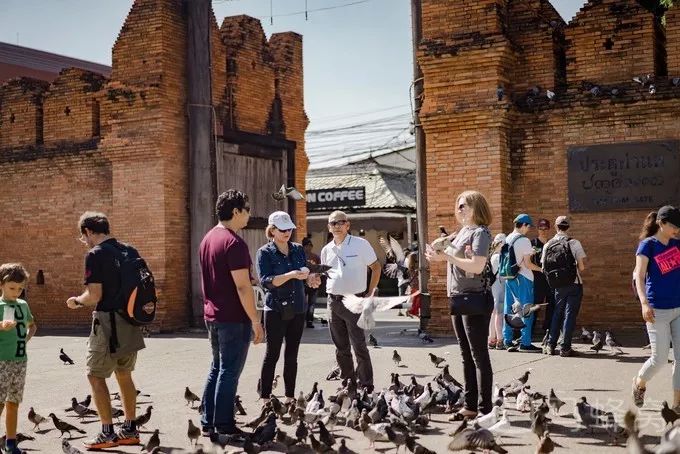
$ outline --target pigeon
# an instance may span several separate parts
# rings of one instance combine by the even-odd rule
[[[672,425],[680,416],[672,409],[668,405],[667,401],[663,401],[662,405],[661,414],[662,417],[666,423],[666,425],[670,424]]]
[[[442,252],[452,245],[452,236],[451,235],[447,236],[443,236],[434,240],[431,244],[427,245],[427,249],[433,252]]]
[[[153,433],[147,442],[144,446],[142,450],[143,451],[151,452],[155,448],[159,446],[160,446],[159,429],[155,429]]]
[[[508,452],[496,443],[494,435],[487,429],[481,428],[476,430],[467,427],[467,421],[464,420],[459,427],[453,434],[453,440],[449,443],[448,448],[451,451],[475,450],[479,449],[487,451],[492,451],[503,454]]]
[[[548,89],[547,91],[546,89],[546,95],[549,100],[553,101],[556,95],[555,92],[552,91]]]
[[[499,85],[496,90],[496,94],[497,98],[498,101],[502,101],[504,97],[505,93],[504,87],[501,85]]]
[[[277,373],[273,379],[272,384],[272,390],[276,389],[278,385],[278,380],[280,377],[279,373],[278,375]]]
[[[59,359],[66,365],[72,365],[75,363],[74,362],[64,351],[62,347],[60,350],[60,352]]]
[[[541,413],[537,412],[531,417],[531,428],[533,433],[540,439],[547,430],[548,424],[551,420]]]
[[[276,415],[273,413],[269,413],[264,423],[256,428],[252,435],[252,441],[253,441],[260,445],[270,442],[274,439],[276,431]]]
[[[343,295],[343,304],[350,312],[361,315],[357,321],[357,326],[365,330],[375,329],[376,323],[373,315],[375,311],[386,311],[398,305],[408,302],[412,297],[416,296],[419,292],[415,292],[409,295],[390,297],[375,297],[375,289],[371,296],[364,298],[349,294]]]
[[[77,432],[81,434],[86,434],[86,432],[66,422],[59,419],[53,412],[48,415],[52,420],[55,428],[61,432],[60,437],[67,433],[71,439],[71,431]]]
[[[39,425],[47,421],[48,420],[44,417],[43,417],[35,412],[33,407],[30,407],[29,410],[28,415],[28,419],[32,424],[33,422],[34,426],[33,430],[40,430],[40,429]]]
[[[601,94],[601,90],[599,86],[593,86],[589,91],[592,96],[596,97],[600,95]]]
[[[676,87],[680,86],[680,77],[673,77],[671,81],[673,86]]]
[[[312,399],[317,392],[318,390],[318,382],[314,382],[312,388],[311,392],[304,397],[305,401],[308,402]]]
[[[323,443],[316,439],[312,433],[310,432],[309,437],[312,448],[313,451],[318,454],[332,453],[336,452],[332,448]]]
[[[84,400],[77,403],[85,407],[89,407],[91,403],[92,396],[89,393]]]
[[[604,342],[599,332],[597,331],[593,331],[593,337],[592,341],[593,345],[589,349],[592,350],[596,352],[596,353],[600,351],[603,347],[604,346]]]
[[[612,332],[606,331],[605,334],[605,344],[611,349],[612,353],[617,352],[620,354],[624,353],[623,352],[620,347],[622,346],[615,340],[615,339],[611,333]]]
[[[593,334],[588,331],[585,327],[582,327],[581,337],[581,341],[585,343],[589,343],[592,341],[593,335]]]
[[[184,398],[187,402],[187,405],[191,404],[191,408],[194,408],[194,403],[196,402],[200,402],[200,398],[197,395],[190,391],[189,386],[185,387]]]
[[[550,437],[548,431],[545,431],[542,436],[539,437],[539,441],[537,447],[536,454],[547,454],[553,452],[555,448],[555,444]]]
[[[124,416],[124,412],[122,409],[118,408],[112,408],[112,417],[118,419]]]
[[[605,416],[612,415],[612,413],[604,411],[592,406],[587,402],[586,397],[582,396],[580,401],[576,405],[575,412],[583,425],[593,431],[593,426],[601,425],[603,421],[600,417]]]
[[[191,445],[194,446],[196,445],[198,440],[201,435],[201,429],[194,425],[191,419],[188,419],[188,424],[187,435],[189,439]]]
[[[426,332],[424,331],[420,331],[422,332],[419,332],[418,336],[424,344],[425,343],[434,343],[434,339]]]
[[[287,187],[284,183],[277,192],[271,194],[272,198],[277,201],[282,201],[289,198],[295,201],[304,200],[305,198],[296,188],[292,187]]]
[[[97,412],[84,406],[79,403],[75,397],[73,397],[72,400],[72,409],[78,416],[81,419],[86,416],[92,416],[97,415]]]
[[[153,406],[149,405],[147,408],[145,413],[137,417],[135,420],[136,427],[143,427],[149,422],[151,415],[153,407]]]
[[[480,427],[488,429],[489,428],[497,423],[501,413],[501,408],[495,405],[488,414],[482,415],[473,420],[473,423],[475,423]]]
[[[319,441],[320,441],[328,446],[333,446],[335,443],[335,439],[331,433],[327,429],[322,421],[316,421],[319,429]]]
[[[512,328],[516,330],[519,330],[525,327],[525,322],[524,324],[523,317],[518,313],[511,314],[504,314],[504,318],[506,323]]]
[[[253,428],[253,429],[257,427],[264,421],[267,416],[269,409],[271,408],[269,404],[266,404],[266,405],[262,407],[260,415],[256,417],[250,421],[245,424],[246,427]]]
[[[639,84],[644,86],[645,84],[644,77],[636,76],[632,78],[633,81]]]
[[[401,446],[405,445],[406,441],[407,433],[400,431],[396,431],[389,425],[385,426],[385,431],[387,435],[388,440],[396,445],[396,451],[398,452]]]
[[[379,345],[377,339],[372,335],[374,334],[369,334],[368,341],[369,345],[370,345],[375,348],[379,347]]]
[[[298,443],[303,442],[305,442],[308,436],[309,432],[309,431],[303,420],[300,420],[297,428],[295,434]]]
[[[390,424],[386,423],[370,424],[363,419],[359,421],[361,430],[364,435],[369,441],[369,447],[374,448],[376,440],[387,440],[387,434],[385,428]]]
[[[15,438],[17,446],[18,445],[25,441],[35,441],[35,438],[31,436],[26,435],[22,433],[16,433]],[[5,446],[6,444],[6,435],[3,435],[0,439],[0,446]]]
[[[235,395],[235,409],[238,414],[243,415],[247,415],[247,414],[242,404],[241,399],[239,395]]]
[[[432,353],[428,353],[430,360],[435,366],[435,367],[439,368],[440,364],[441,364],[446,361],[446,359],[435,355]]]
[[[537,311],[542,307],[547,305],[549,303],[541,303],[537,304],[533,303],[522,305],[518,302],[514,302],[511,307],[513,312],[520,315],[525,318],[530,316],[533,313]]]
[[[655,94],[657,90],[655,85],[654,84],[650,84],[648,89],[650,94],[653,95]]]
[[[62,442],[62,450],[64,454],[85,454],[80,450],[72,446],[70,443],[67,439],[63,439]]]
[[[507,416],[507,410],[503,410],[501,418],[494,424],[487,429],[495,434],[500,435],[504,434],[509,430],[511,426],[510,421]]]
[[[566,404],[565,403],[565,402],[559,399],[556,395],[553,388],[551,388],[550,393],[549,400],[549,404],[552,409],[554,414],[558,415],[561,407]]]
[[[406,447],[414,454],[436,454],[436,452],[428,449],[416,442],[416,437],[406,436]]]
[[[396,348],[393,352],[392,360],[399,368],[401,361],[401,357],[397,351]]]

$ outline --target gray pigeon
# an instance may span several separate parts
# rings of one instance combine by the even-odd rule
[[[608,331],[606,331],[605,334],[605,344],[609,347],[612,352],[613,353],[618,352],[616,353],[622,354],[623,352],[620,347],[622,346],[614,339],[614,338],[612,334]]]
[[[523,318],[518,312],[513,314],[505,314],[504,317],[506,323],[512,328],[518,330],[522,329],[526,326],[523,320]]]
[[[143,451],[151,452],[155,448],[159,446],[160,446],[159,429],[155,429],[149,440],[148,440],[143,449]]]
[[[397,351],[396,348],[393,352],[392,361],[398,366],[400,365],[401,361],[401,357]]]
[[[453,440],[449,443],[448,448],[451,451],[474,451],[479,449],[487,451],[493,451],[500,454],[504,454],[508,452],[496,443],[493,433],[486,429],[480,428],[475,430],[467,427],[467,421],[464,420],[459,427],[453,434]]]
[[[305,198],[296,188],[292,187],[287,187],[284,183],[278,191],[272,194],[272,198],[277,201],[282,201],[289,198],[295,201],[304,200]]]

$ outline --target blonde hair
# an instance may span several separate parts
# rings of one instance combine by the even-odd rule
[[[265,230],[265,234],[268,239],[272,239],[274,238],[273,231],[276,227],[273,225],[271,224],[267,226]]]
[[[469,190],[461,193],[456,197],[456,204],[462,198],[472,211],[473,215],[473,221],[476,225],[487,226],[491,224],[492,220],[491,210],[485,197],[478,191]]]

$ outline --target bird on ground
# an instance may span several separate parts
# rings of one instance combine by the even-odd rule
[[[420,395],[424,391],[424,387],[423,385],[418,383],[415,376],[411,376],[411,383],[408,387],[408,391],[407,393],[411,395],[416,397]]]
[[[112,408],[112,417],[118,419],[124,416],[124,412],[122,409],[118,408]]]
[[[276,415],[273,413],[269,413],[264,422],[259,426],[255,430],[252,435],[252,441],[260,445],[262,445],[271,441],[274,439],[276,431]]]
[[[188,424],[187,435],[189,439],[191,445],[194,446],[198,443],[197,442],[201,435],[201,429],[194,425],[191,419],[188,419]]]
[[[196,402],[200,402],[200,398],[190,390],[188,386],[186,388],[185,386],[184,398],[187,402],[187,405],[191,404],[191,408],[194,408],[194,403]]]
[[[593,431],[594,426],[601,426],[606,419],[606,417],[612,413],[594,407],[588,403],[585,396],[582,396],[580,401],[576,403],[575,414],[580,420],[584,427]],[[604,416],[604,420],[600,418]]]
[[[280,377],[279,373],[278,375],[277,373],[273,379],[272,384],[272,390],[274,390],[277,388],[278,384],[278,380]]]
[[[257,427],[266,419],[268,412],[271,407],[268,403],[266,405],[262,407],[261,412],[258,416],[254,418],[250,421],[245,424],[245,426],[253,429]]]
[[[137,417],[135,420],[136,427],[144,427],[149,421],[151,417],[153,406],[149,405],[146,410],[145,413]]]
[[[399,368],[402,359],[397,350],[395,349],[393,352],[392,360]]]
[[[90,394],[88,394],[85,399],[77,403],[85,407],[89,407],[91,403],[92,397]]]
[[[663,401],[662,405],[661,414],[662,417],[666,423],[666,425],[670,424],[674,424],[675,421],[680,418],[680,415],[675,411],[669,407],[667,401]]]
[[[289,448],[293,446],[297,443],[297,440],[287,435],[288,434],[279,428],[277,428],[275,438],[278,443],[280,443],[287,448]]]
[[[40,430],[39,424],[46,422],[47,420],[46,418],[40,415],[35,412],[33,407],[30,407],[29,410],[28,415],[28,419],[32,424],[33,422],[34,426],[33,430]]]
[[[315,453],[319,454],[334,453],[335,451],[330,447],[316,439],[312,433],[310,432],[309,437],[312,449]]]
[[[385,430],[386,434],[389,441],[395,444],[396,448],[396,452],[398,452],[401,446],[405,445],[406,441],[407,433],[400,431],[395,431],[390,425],[386,425]]]
[[[314,382],[310,393],[304,396],[305,401],[308,402],[312,399],[317,392],[318,390],[318,382]]]
[[[64,454],[85,454],[80,450],[72,446],[70,443],[67,439],[63,439],[62,442],[62,450]]]
[[[507,410],[503,410],[503,413],[500,419],[494,424],[488,428],[493,434],[498,435],[502,435],[507,432],[511,428],[511,424],[509,419],[507,415]]]
[[[370,345],[375,348],[379,347],[378,341],[377,340],[374,336],[373,334],[369,333],[368,341],[369,345]]]
[[[548,429],[548,424],[552,420],[541,413],[536,412],[531,418],[531,429],[533,433],[537,436],[539,440]]]
[[[243,415],[247,415],[247,414],[242,404],[241,400],[240,395],[236,395],[235,398],[235,409],[238,414]]]
[[[557,397],[553,388],[551,388],[550,393],[549,400],[549,404],[552,409],[554,414],[558,415],[561,407],[566,403]]]
[[[435,367],[439,368],[439,367],[442,363],[446,361],[446,359],[442,357],[439,357],[432,353],[428,353],[430,360],[435,366]]]
[[[406,436],[406,447],[414,454],[436,454],[436,452],[428,449],[416,442],[416,437]]]
[[[93,416],[98,415],[96,411],[88,408],[80,404],[74,396],[72,399],[72,409],[81,419],[86,416]]]
[[[75,363],[74,362],[64,351],[62,347],[60,350],[59,360],[60,359],[63,363],[64,364],[72,365]]]
[[[585,343],[589,343],[592,341],[593,335],[592,333],[588,331],[585,327],[582,327],[581,337],[581,341]]]
[[[335,438],[328,430],[322,421],[316,421],[319,429],[319,441],[320,441],[328,446],[332,446],[336,443]]]
[[[295,434],[298,443],[305,442],[309,434],[309,431],[306,425],[303,420],[300,420],[297,428]]]
[[[387,434],[385,428],[390,424],[386,423],[370,424],[362,419],[360,422],[360,428],[365,437],[369,440],[369,447],[373,448],[375,445],[375,441],[380,440],[387,440]]]
[[[613,335],[609,331],[605,331],[605,343],[613,353],[618,352],[616,353],[622,354],[623,352],[620,347],[621,347],[621,344],[617,342]]]
[[[147,442],[144,446],[142,450],[143,451],[151,452],[155,448],[159,446],[160,446],[160,444],[159,429],[155,429],[153,433]]]
[[[538,454],[548,454],[554,451],[556,445],[550,437],[548,431],[545,431],[543,435],[539,439],[536,452]]]
[[[401,304],[407,303],[413,297],[420,293],[417,292],[407,295],[392,297],[375,297],[375,289],[369,297],[359,297],[352,294],[343,295],[343,303],[346,309],[355,314],[360,314],[360,318],[356,321],[357,326],[365,330],[369,330],[375,328],[376,324],[375,319],[373,314],[377,311],[383,312]]]
[[[493,451],[501,454],[505,454],[508,452],[498,445],[493,434],[487,429],[474,429],[467,427],[467,421],[464,420],[456,431],[452,434],[453,440],[449,443],[448,448],[451,451],[475,450],[479,449],[487,451]]]
[[[501,408],[497,406],[494,406],[491,411],[487,414],[479,416],[472,421],[480,427],[488,429],[489,428],[497,423],[501,413]]]
[[[284,183],[278,191],[271,194],[272,198],[277,201],[282,201],[289,198],[295,201],[303,200],[306,198],[294,187],[287,187]]]
[[[597,353],[603,348],[604,344],[604,340],[598,331],[593,331],[593,337],[592,341],[593,345],[589,349]]]
[[[61,432],[60,437],[62,437],[66,432],[69,436],[71,439],[71,432],[74,431],[81,434],[85,434],[86,432],[66,422],[59,419],[53,412],[48,415],[52,420],[55,428]]]

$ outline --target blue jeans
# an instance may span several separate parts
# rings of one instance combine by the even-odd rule
[[[244,366],[251,338],[252,327],[250,322],[246,323],[223,323],[206,321],[213,358],[204,391],[202,400],[204,407],[201,423],[204,430],[214,429],[221,432],[233,432],[236,427],[234,415],[234,405],[238,382]]]
[[[568,286],[554,289],[555,299],[555,303],[549,335],[549,344],[552,348],[556,347],[560,334],[561,329],[563,332],[563,339],[561,347],[561,351],[567,351],[571,349],[571,341],[577,318],[580,309],[583,293],[583,288],[581,284],[572,284]]]
[[[504,314],[513,314],[512,306],[515,301],[519,302],[521,306],[534,303],[533,286],[534,282],[521,275],[519,275],[513,279],[510,279],[505,282],[505,303]],[[536,314],[534,311],[530,316],[523,319],[525,327],[521,329],[521,346],[529,346],[532,342],[532,329]],[[511,345],[513,329],[508,324],[504,322],[503,336],[505,345]]]

